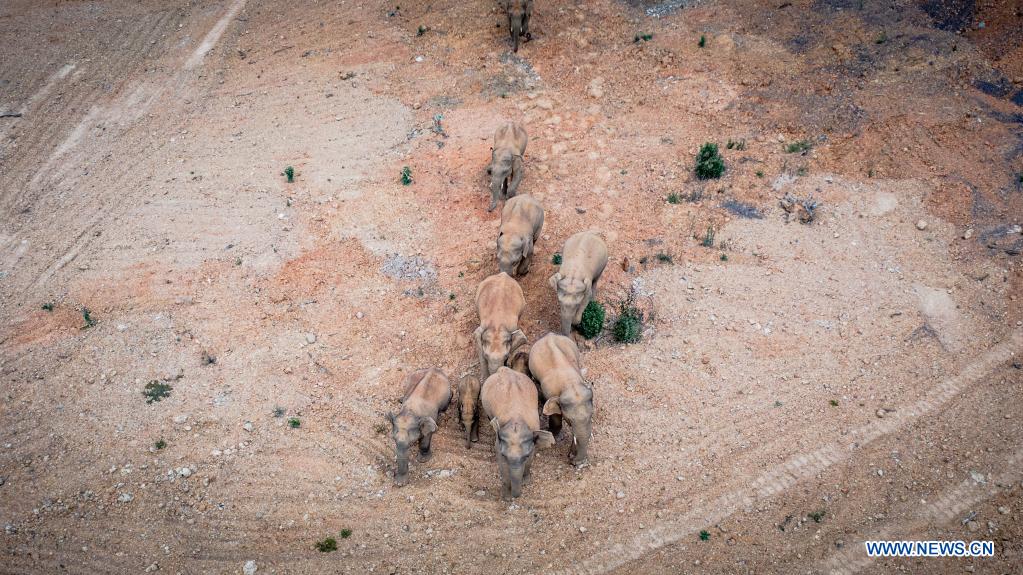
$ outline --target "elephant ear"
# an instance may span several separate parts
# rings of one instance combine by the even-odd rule
[[[555,444],[555,439],[551,432],[544,430],[540,430],[533,433],[536,447],[540,448],[544,448],[552,446]]]
[[[524,333],[521,329],[516,329],[511,334],[511,341],[509,351],[509,357],[513,356],[516,350],[527,343],[527,339]]]
[[[522,257],[524,258],[528,256],[532,252],[533,244],[533,238],[531,234],[527,234],[523,242],[522,247]]]
[[[491,425],[495,432],[499,435],[500,429],[500,424],[499,420],[495,417],[490,420]]]
[[[549,280],[550,286],[555,289],[559,288],[558,287],[558,283],[562,276],[559,272],[552,275]]]
[[[437,426],[436,421],[432,418],[429,417],[422,420],[420,424],[420,429],[423,434],[432,433],[437,431]]]
[[[558,398],[549,398],[545,403],[543,407],[542,414],[548,416],[552,415],[561,414],[562,412],[559,400]]]

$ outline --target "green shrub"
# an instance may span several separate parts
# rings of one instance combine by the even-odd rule
[[[158,440],[154,444],[155,449],[160,450],[164,449],[167,445],[167,443],[162,439]]]
[[[340,531],[340,535],[342,539],[346,539],[350,537],[352,534],[352,530],[347,528],[345,528]]]
[[[819,510],[808,513],[808,517],[816,523],[820,523],[825,515],[827,513],[823,510]]]
[[[706,39],[705,35],[701,35],[699,40],[698,43],[698,47],[702,48],[706,46]]]
[[[672,192],[667,197],[667,202],[670,204],[678,204],[682,202],[682,198],[679,194]]]
[[[725,166],[724,161],[719,152],[717,144],[711,143],[704,143],[697,156],[695,171],[698,179],[703,180],[720,178],[725,170]]]
[[[621,303],[618,317],[613,325],[612,332],[615,340],[622,343],[636,343],[641,339],[643,326],[643,322],[642,313],[632,305],[631,300]]]
[[[168,384],[161,383],[157,380],[153,380],[146,384],[142,393],[147,398],[145,403],[149,404],[160,401],[164,398],[169,396],[173,388]]]
[[[410,185],[413,181],[411,168],[408,166],[404,166],[401,172],[400,178],[401,184],[406,186]]]
[[[672,255],[660,252],[656,256],[657,260],[662,263],[672,264],[673,260]]]
[[[709,225],[705,236],[701,241],[701,245],[704,247],[713,247],[714,245],[715,232],[713,226]]]
[[[299,428],[301,426],[301,422],[299,418],[295,417],[290,417],[287,421],[289,427],[293,429]]]
[[[287,166],[284,170],[283,175],[285,175],[288,183],[294,183],[294,178],[295,172],[293,166]]]
[[[52,312],[55,308],[54,304],[52,303],[46,303],[42,304],[42,309],[48,312]]]
[[[710,533],[706,530],[701,530],[699,533],[699,539],[702,541],[706,541],[710,539]]]
[[[555,253],[552,257],[551,261],[553,265],[561,265],[562,261],[562,255],[559,253]]]
[[[634,36],[634,43],[637,43],[641,41],[650,41],[653,37],[653,33],[639,33]]]
[[[315,547],[318,551],[326,553],[327,552],[332,552],[337,550],[337,540],[333,537],[328,537],[323,540],[316,543]]]
[[[582,316],[578,329],[579,333],[587,339],[591,339],[600,334],[604,327],[606,314],[604,306],[596,301],[590,301],[584,310]]]
[[[811,149],[812,145],[810,141],[806,140],[799,140],[788,144],[785,148],[786,153],[803,153]]]
[[[82,313],[83,319],[85,323],[82,329],[90,328],[96,325],[96,321],[91,317],[91,313],[88,308],[82,307]]]

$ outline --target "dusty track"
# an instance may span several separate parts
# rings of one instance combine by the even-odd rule
[[[654,4],[638,2],[536,3],[534,40],[511,55],[494,2],[370,4],[232,0],[216,2],[7,2],[0,9],[0,110],[23,113],[0,121],[0,524],[0,573],[237,573],[252,559],[261,573],[536,573],[761,573],[1018,572],[1021,555],[1020,272],[1023,147],[1019,12],[977,2],[972,17],[930,10],[930,3],[735,0]],[[597,400],[590,468],[572,469],[565,440],[539,456],[523,496],[512,506],[500,501],[490,432],[466,452],[452,410],[443,418],[430,463],[413,462],[410,486],[392,487],[392,445],[376,428],[398,399],[405,372],[435,364],[455,379],[474,370],[472,296],[479,281],[496,270],[492,242],[497,226],[483,178],[493,128],[506,117],[524,120],[531,136],[523,185],[548,211],[536,263],[522,284],[528,301],[524,327],[531,340],[558,326],[549,259],[571,233],[591,227],[606,237],[613,256],[598,297],[610,306],[631,292],[650,318],[641,344],[618,346],[606,334],[583,352]],[[865,560],[861,541],[880,537],[995,540],[998,556],[982,560]],[[696,181],[691,166],[700,143],[732,139],[746,148],[723,150],[728,169],[722,180]],[[813,225],[785,224],[777,199],[786,192],[824,202]],[[174,386],[169,398],[147,405],[141,389],[157,378]],[[348,527],[336,553],[318,553],[313,543]],[[784,152],[785,144],[805,139],[814,145],[806,154]],[[407,164],[416,181],[405,188],[397,177]],[[291,185],[279,174],[290,164],[299,175]],[[83,330],[83,306],[98,323]],[[672,192],[697,201],[666,202]]]

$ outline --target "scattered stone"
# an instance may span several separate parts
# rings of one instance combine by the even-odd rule
[[[365,316],[364,315],[361,311],[356,313],[356,317],[357,319],[361,319]]]
[[[972,470],[969,472],[972,479],[976,482],[980,484],[984,484],[987,482],[984,474],[978,472],[974,470]]]
[[[317,336],[313,333],[308,333],[305,335],[305,339],[308,344],[312,344],[316,342],[317,340]]]
[[[118,501],[121,503],[130,503],[133,499],[133,494],[126,492],[122,492],[118,497]]]
[[[877,410],[876,415],[879,418],[883,418],[886,414],[886,410],[882,408]]]
[[[1010,508],[1006,506],[1002,506],[998,507],[998,512],[1003,515],[1008,515],[1010,512]]]
[[[583,526],[580,526],[579,529],[580,533],[585,533],[587,532],[587,528]]]
[[[603,97],[604,93],[603,88],[603,78],[597,77],[590,81],[587,87],[587,94],[591,97],[595,99],[599,99]]]
[[[575,209],[577,213],[581,214],[585,214],[587,211],[587,209],[583,207],[576,207]]]
[[[174,416],[173,421],[176,424],[182,424],[186,422],[188,420],[189,416],[186,414],[182,414]]]
[[[619,490],[616,494],[616,498],[619,499],[624,499],[625,495],[624,492],[620,491]]]
[[[787,224],[794,218],[804,224],[808,224],[812,222],[815,216],[815,210],[820,206],[820,202],[814,199],[812,194],[805,198],[799,198],[790,193],[786,193],[780,201],[780,205],[786,213],[785,220]]]
[[[968,530],[971,532],[975,532],[979,530],[980,529],[980,525],[978,522],[974,521],[970,521],[966,523]]]
[[[926,229],[928,224],[925,220],[920,220],[916,222],[916,226],[918,230],[922,230],[921,231]]]
[[[963,233],[962,237],[965,241],[966,240],[970,239],[973,235],[974,231],[971,227]]]
[[[192,472],[192,470],[188,467],[182,467],[177,470],[177,472],[180,477],[187,478],[191,476]]]
[[[253,424],[249,421],[245,421],[242,426],[244,430],[248,432],[252,432],[254,428]]]
[[[249,560],[244,564],[243,569],[243,575],[254,575],[258,570],[256,562],[253,560]]]
[[[158,563],[155,562],[151,564],[144,570],[147,573],[154,572],[160,569]]]

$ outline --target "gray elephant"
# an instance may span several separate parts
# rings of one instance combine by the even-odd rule
[[[415,442],[419,441],[420,461],[427,461],[431,456],[431,441],[433,433],[437,430],[437,419],[450,403],[451,395],[449,380],[441,370],[434,368],[418,370],[406,377],[404,389],[403,401],[399,414],[387,413],[392,427],[392,438],[395,443],[397,465],[394,477],[395,483],[400,486],[407,482],[409,467],[409,447]]]
[[[517,52],[519,45],[520,37],[525,37],[527,42],[532,38],[529,28],[529,21],[531,17],[533,0],[504,0],[505,8],[508,16],[509,30],[513,43],[513,51]]]
[[[502,367],[484,382],[481,393],[481,403],[496,434],[495,447],[502,484],[502,498],[508,499],[520,496],[523,482],[529,478],[531,464],[537,448],[547,447],[555,443],[551,432],[541,430],[537,407],[538,395],[534,382],[528,377],[507,367]]]
[[[603,240],[593,232],[583,231],[572,236],[565,242],[562,252],[562,263],[558,272],[551,276],[550,284],[556,291],[560,307],[561,331],[563,335],[570,335],[572,326],[578,324],[581,320],[583,312],[596,293],[597,282],[601,276],[608,262],[608,250]]]
[[[529,358],[529,372],[540,381],[541,392],[545,400],[542,413],[548,416],[549,428],[555,440],[561,432],[563,420],[567,419],[573,429],[572,463],[578,466],[587,462],[589,441],[592,435],[592,420],[594,409],[592,388],[583,378],[580,365],[581,357],[577,345],[571,338],[550,332],[531,346]]]

